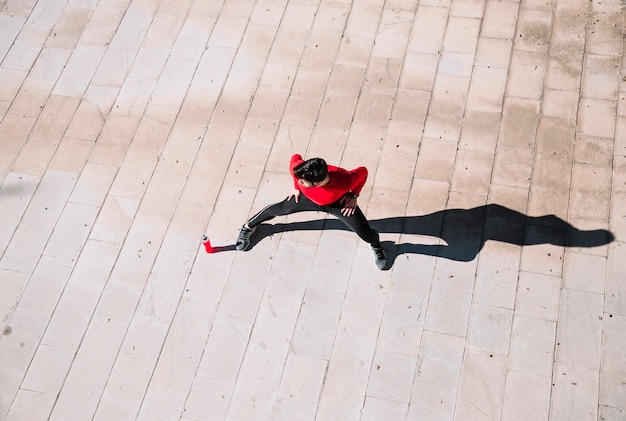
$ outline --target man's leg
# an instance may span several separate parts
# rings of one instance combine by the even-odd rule
[[[386,267],[387,261],[386,254],[381,245],[378,232],[372,228],[359,207],[357,206],[353,215],[348,217],[343,215],[340,208],[333,207],[328,211],[348,226],[365,242],[369,243],[374,253],[374,261],[377,268],[382,270]]]
[[[248,220],[241,229],[236,242],[236,250],[246,250],[250,243],[250,239],[257,225],[263,222],[270,220],[276,217],[304,211],[318,211],[322,208],[315,204],[303,195],[301,195],[297,203],[293,198],[267,206]]]

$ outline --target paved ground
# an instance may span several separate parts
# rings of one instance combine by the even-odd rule
[[[626,74],[623,2],[618,0],[335,0],[0,0],[0,418],[11,420],[152,420],[626,420]],[[289,190],[288,159],[295,152],[349,168],[366,165],[371,175],[358,203],[381,233],[390,258],[389,271],[376,270],[368,246],[322,214],[300,214],[260,228],[250,252],[234,252],[231,247],[241,224],[253,212],[286,196]],[[205,232],[219,252],[207,255],[199,240]]]

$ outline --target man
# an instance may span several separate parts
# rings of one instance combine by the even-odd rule
[[[335,216],[349,227],[362,239],[370,245],[374,253],[374,261],[377,268],[384,269],[387,262],[386,254],[381,245],[378,232],[372,229],[357,204],[357,198],[366,181],[368,173],[366,167],[360,167],[350,171],[337,167],[328,165],[322,158],[314,158],[304,161],[300,154],[294,154],[290,162],[290,172],[294,181],[294,188],[284,201],[268,206],[249,219],[241,228],[236,244],[237,250],[246,250],[249,246],[251,237],[257,225],[278,216],[305,211],[323,211]]]

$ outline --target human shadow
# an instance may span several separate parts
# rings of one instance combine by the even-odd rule
[[[474,260],[486,242],[490,240],[523,246],[542,244],[552,244],[557,246],[586,248],[600,246],[612,242],[615,238],[611,232],[603,229],[585,231],[577,228],[554,215],[532,217],[497,204],[491,204],[469,209],[448,209],[421,216],[411,216],[393,217],[370,220],[371,226],[381,233],[398,233],[439,237],[445,244],[431,244],[401,243],[391,247],[384,241],[388,257],[387,269],[391,267],[397,256],[404,254],[418,254],[436,256],[456,261],[467,262]],[[302,222],[270,224],[266,223],[260,224],[251,241],[251,248],[265,237],[288,231],[315,230],[350,230],[347,226],[337,219],[330,218]]]

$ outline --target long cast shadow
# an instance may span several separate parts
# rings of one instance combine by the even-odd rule
[[[391,250],[387,244],[385,247],[388,253],[388,268],[392,266],[396,256],[404,254],[419,254],[436,256],[457,261],[468,262],[476,258],[486,241],[493,240],[523,246],[527,245],[546,244],[568,247],[593,247],[607,244],[616,239],[611,232],[603,229],[584,231],[553,215],[534,217],[526,215],[497,204],[491,204],[469,209],[448,209],[421,216],[410,216],[383,218],[369,221],[372,227],[382,233],[398,233],[433,236],[441,238],[445,245],[434,245],[407,243],[396,244]],[[350,230],[341,221],[330,218],[295,223],[261,224],[252,238],[251,248],[266,236],[288,231],[332,229],[337,230]]]

